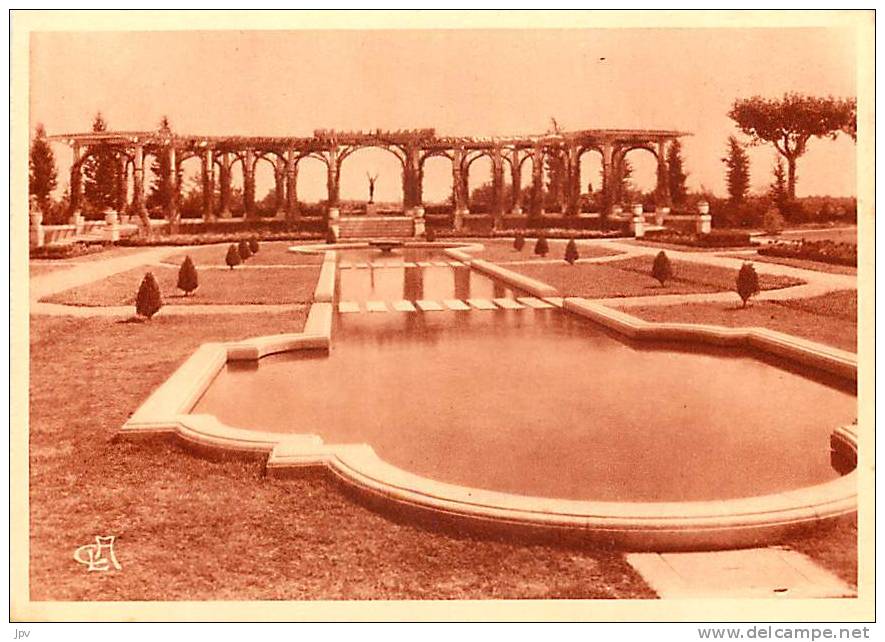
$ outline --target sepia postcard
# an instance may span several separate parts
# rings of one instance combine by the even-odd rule
[[[11,621],[383,621],[836,622],[822,637],[865,637],[856,623],[874,619],[874,11],[17,11],[11,11]],[[698,627],[697,637],[723,637],[727,630]]]

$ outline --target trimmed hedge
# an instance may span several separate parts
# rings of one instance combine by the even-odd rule
[[[56,260],[72,258],[103,251],[109,246],[104,244],[94,243],[87,244],[85,243],[78,242],[62,245],[53,245],[31,248],[29,254],[29,259],[45,259]]]
[[[699,234],[668,231],[658,232],[654,231],[646,233],[645,238],[651,241],[696,247],[720,248],[733,247],[744,247],[751,246],[750,235],[747,231],[714,229],[708,234]]]
[[[857,267],[857,245],[849,243],[836,242],[828,240],[810,241],[803,239],[797,243],[780,242],[763,247],[758,250],[758,255],[786,258],[802,259],[838,265]]]
[[[179,223],[179,234],[227,234],[245,232],[267,233],[302,232],[324,233],[326,228],[326,220],[321,217],[303,217],[290,221],[271,219],[255,219],[247,221],[242,220],[218,221],[207,223]]]
[[[191,234],[157,235],[150,237],[130,237],[120,240],[116,245],[138,247],[165,246],[205,245],[221,243],[232,243],[237,244],[242,240],[249,240],[255,238],[263,242],[276,241],[291,241],[322,240],[326,234],[317,232],[291,232],[241,231],[243,232]]]
[[[549,239],[608,239],[623,238],[630,235],[617,230],[612,230],[604,232],[598,230],[582,231],[577,232],[569,229],[559,228],[547,228],[532,231],[529,236],[535,237],[542,234]],[[525,230],[517,229],[510,229],[490,230],[480,233],[466,229],[460,232],[455,232],[451,230],[436,230],[437,238],[463,238],[467,237],[484,238],[512,238],[520,234],[525,235]]]

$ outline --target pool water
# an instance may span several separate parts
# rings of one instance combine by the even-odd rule
[[[830,464],[829,436],[833,429],[856,418],[856,397],[852,388],[737,350],[627,342],[592,323],[556,309],[526,310],[361,313],[336,315],[331,353],[295,352],[268,357],[248,366],[228,364],[211,385],[192,412],[213,414],[230,426],[286,433],[319,434],[326,443],[369,443],[382,459],[411,472],[448,483],[527,495],[587,500],[638,501],[678,501],[723,499],[773,493],[827,481],[839,475]],[[369,295],[340,271],[342,296],[410,298],[402,290],[408,269],[383,268],[399,276]],[[487,287],[483,277],[470,274],[471,290]],[[438,287],[425,277],[422,286],[427,293]],[[464,268],[425,268],[453,273]]]

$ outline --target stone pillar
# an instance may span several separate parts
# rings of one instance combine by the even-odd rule
[[[286,202],[285,196],[286,178],[286,160],[278,156],[275,165],[275,214],[274,219],[281,220],[286,217],[286,210],[285,206]]]
[[[298,217],[297,186],[297,165],[295,157],[295,150],[289,149],[286,156],[286,178],[287,182],[286,195],[286,214],[288,219],[293,219]]]
[[[418,204],[413,210],[414,214],[413,235],[415,237],[423,237],[426,231],[425,220],[424,216],[425,212],[424,207]]]
[[[603,219],[607,218],[612,212],[612,208],[614,203],[613,186],[613,173],[614,151],[613,144],[609,141],[605,141],[602,146],[602,160],[603,182],[602,188],[603,202],[603,208],[602,215]]]
[[[662,140],[658,142],[657,157],[657,180],[655,196],[655,200],[656,210],[663,207],[669,208],[670,202],[668,168],[666,160],[666,142]]]
[[[511,186],[512,190],[511,199],[511,211],[513,215],[518,215],[522,214],[521,174],[521,168],[519,160],[519,150],[515,147],[511,152],[510,162],[511,164]]]
[[[79,143],[74,143],[72,147],[73,156],[70,174],[70,195],[69,218],[70,224],[76,226],[78,234],[83,226],[82,211],[83,188],[82,181],[82,157]]]
[[[491,212],[493,219],[493,228],[498,229],[502,227],[504,206],[504,176],[502,150],[496,146],[492,151],[492,190],[493,198]]]
[[[243,161],[244,201],[244,220],[250,220],[254,219],[256,214],[255,207],[255,183],[254,179],[255,159],[254,151],[251,149],[246,149]]]
[[[642,204],[637,203],[632,205],[632,215],[630,229],[636,238],[641,238],[644,234],[644,222],[645,222]]]
[[[711,231],[711,226],[712,218],[710,214],[710,208],[708,202],[703,201],[698,204],[698,218],[696,222],[696,232],[699,234],[709,234]]]
[[[413,208],[420,205],[420,197],[419,192],[416,186],[419,178],[419,167],[420,161],[417,148],[409,147],[406,150],[406,156],[403,169],[403,204],[407,214],[411,215]]]
[[[532,149],[532,200],[530,216],[534,218],[539,217],[543,214],[543,184],[542,180],[543,174],[543,152],[541,147],[537,145]]]
[[[660,227],[664,225],[666,218],[670,213],[670,207],[666,206],[656,206],[655,211],[655,224]]]
[[[463,217],[468,212],[465,197],[462,165],[464,154],[463,148],[457,148],[453,149],[452,166],[453,216],[453,226],[456,231],[463,229]]]
[[[221,163],[219,175],[220,189],[219,216],[223,219],[230,219],[232,215],[230,208],[231,196],[231,161],[229,152],[223,152],[221,156]]]
[[[330,219],[332,209],[338,210],[339,200],[339,187],[338,183],[340,175],[339,156],[339,152],[337,147],[333,147],[329,150],[327,159],[328,163],[327,172],[327,202]]]
[[[213,222],[215,219],[214,206],[214,195],[215,191],[214,178],[214,165],[213,150],[207,148],[202,158],[202,202],[203,218],[204,222]]]
[[[125,214],[127,204],[127,195],[128,191],[127,178],[128,159],[125,153],[121,152],[118,158],[118,163],[116,179],[116,186],[115,207],[119,215]]]
[[[115,242],[120,240],[120,229],[118,216],[116,211],[112,208],[106,208],[104,215],[105,219],[104,238],[106,241]]]
[[[29,247],[32,248],[45,246],[45,237],[42,223],[43,215],[41,208],[37,205],[36,197],[31,196],[29,200]]]
[[[150,220],[145,206],[144,183],[144,149],[142,144],[136,144],[134,151],[133,180],[133,190],[132,211],[140,220],[146,232],[150,232]]]
[[[566,148],[565,160],[566,178],[566,214],[569,216],[577,216],[580,212],[580,170],[578,150],[575,144],[569,144]]]
[[[164,206],[164,215],[166,219],[170,224],[170,231],[176,234],[178,227],[178,219],[177,200],[175,196],[176,188],[176,152],[174,147],[170,146],[165,151],[167,158],[166,175],[165,179],[166,183],[166,190]]]

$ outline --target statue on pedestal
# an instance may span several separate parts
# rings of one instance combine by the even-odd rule
[[[366,175],[369,182],[369,199],[368,203],[373,205],[374,201],[374,196],[375,184],[377,180],[378,176],[377,171],[374,175],[370,175],[367,171]]]

